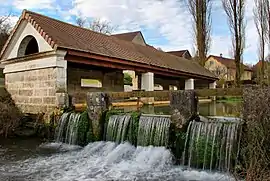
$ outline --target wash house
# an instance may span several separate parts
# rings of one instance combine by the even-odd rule
[[[90,91],[124,91],[123,78],[124,78],[123,71],[127,71],[133,75],[133,89],[140,89],[153,92],[155,85],[161,85],[163,90],[176,89],[215,88],[216,77],[195,61],[157,50],[151,46],[147,45],[141,32],[136,32],[110,36],[101,34],[32,12],[24,10],[1,53],[1,63],[4,67],[5,81],[5,86],[12,96],[18,107],[24,112],[28,113],[49,112],[58,106],[68,105],[72,99],[76,103]]]

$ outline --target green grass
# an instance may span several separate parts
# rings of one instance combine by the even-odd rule
[[[217,98],[217,102],[242,102],[243,100],[243,98],[241,97],[225,96],[227,97],[219,97]]]

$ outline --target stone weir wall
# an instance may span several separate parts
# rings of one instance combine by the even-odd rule
[[[190,91],[178,90],[180,91],[171,92],[170,97],[171,116],[171,120],[174,126],[174,130],[180,131],[186,129],[190,121],[200,117],[197,114],[197,99],[195,95],[194,91]],[[96,138],[101,138],[103,134],[104,127],[104,122],[102,122],[104,116],[109,109],[111,104],[111,99],[109,95],[103,92],[89,92],[86,99],[87,101],[87,109],[90,120],[92,120],[93,133]]]

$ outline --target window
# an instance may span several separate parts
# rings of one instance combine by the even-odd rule
[[[32,54],[40,52],[39,51],[39,49],[38,44],[36,40],[33,36],[29,35],[27,36],[21,41],[18,51],[17,56],[19,57]]]
[[[81,87],[88,87],[97,88],[101,88],[102,86],[102,82],[100,80],[94,79],[81,79]]]
[[[210,61],[210,65],[214,65],[214,61]]]

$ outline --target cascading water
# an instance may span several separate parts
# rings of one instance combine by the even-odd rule
[[[137,145],[144,146],[152,145],[155,146],[168,146],[169,136],[170,120],[170,116],[162,115],[143,115],[140,117],[139,124],[137,141]]]
[[[211,122],[196,122],[194,121],[189,124],[186,136],[185,146],[182,159],[183,165],[187,165],[188,167],[204,169],[225,171],[229,171],[238,153],[239,145],[238,130],[240,127],[239,122],[217,122],[219,121]]]
[[[48,156],[41,156],[36,158],[32,158],[14,163],[3,165],[0,164],[0,180],[7,181],[5,180],[50,181],[67,181],[71,180],[86,181],[122,180],[142,180],[185,181],[195,180],[198,181],[231,181],[235,180],[227,175],[216,173],[208,173],[203,171],[191,170],[183,170],[181,167],[173,165],[171,152],[163,147],[155,147],[151,146],[145,147],[135,147],[128,143],[118,144],[111,142],[96,142],[90,144],[79,150]]]
[[[131,117],[128,113],[127,115],[112,115],[109,119],[107,126],[106,135],[106,141],[113,141],[117,143],[121,143],[127,140],[128,138],[128,129],[131,123]]]
[[[64,113],[61,117],[59,121],[58,127],[56,128],[55,137],[55,141],[59,143],[65,143],[74,145],[77,144],[78,126],[81,116],[80,114],[72,113]]]

